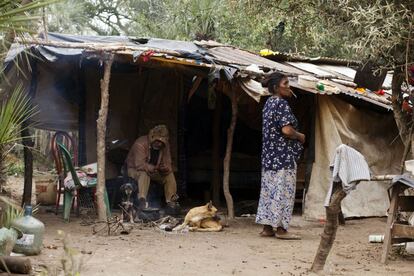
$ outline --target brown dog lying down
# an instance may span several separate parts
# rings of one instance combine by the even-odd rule
[[[184,222],[180,225],[174,228],[173,231],[179,231],[183,229],[188,225],[190,231],[211,232],[216,232],[221,231],[223,227],[218,217],[216,217],[217,209],[213,206],[211,201],[205,205],[198,207],[193,208],[189,210],[189,211],[185,217]]]

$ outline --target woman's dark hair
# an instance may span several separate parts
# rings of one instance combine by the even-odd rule
[[[276,94],[275,87],[279,87],[280,83],[283,79],[287,77],[287,76],[281,73],[275,72],[270,74],[261,82],[261,83],[263,87],[267,87],[269,91],[272,95]]]

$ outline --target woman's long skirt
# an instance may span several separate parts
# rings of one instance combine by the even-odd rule
[[[292,216],[295,199],[296,183],[296,169],[283,169],[278,171],[266,170],[262,171],[261,188],[260,198],[256,218],[256,223],[266,225],[270,225],[274,227],[282,227],[287,230]]]

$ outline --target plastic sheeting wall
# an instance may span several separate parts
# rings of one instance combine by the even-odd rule
[[[34,99],[34,103],[39,111],[32,120],[36,122],[36,127],[43,129],[54,130],[73,131],[77,131],[78,127],[78,97],[77,92],[79,91],[78,84],[78,72],[75,63],[71,63],[61,62],[57,64],[46,63],[41,61],[37,61],[37,87]]]
[[[349,145],[362,153],[365,157],[373,175],[386,174],[394,174],[398,173],[403,150],[402,142],[398,137],[398,133],[392,113],[384,114],[364,109],[359,109],[333,96],[323,96],[319,95],[316,122],[315,156],[309,188],[306,198],[304,216],[308,219],[317,219],[325,217],[325,210],[323,204],[331,179],[331,174],[329,166],[335,152],[336,147],[343,143]],[[342,209],[345,217],[376,216],[385,216],[389,203],[386,191],[389,182],[375,182],[362,182],[343,200]]]

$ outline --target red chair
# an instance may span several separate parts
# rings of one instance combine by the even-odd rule
[[[57,216],[59,207],[61,195],[64,194],[64,181],[66,174],[64,167],[63,158],[58,146],[58,142],[66,147],[70,151],[72,152],[73,156],[73,160],[74,166],[78,166],[78,153],[77,144],[74,138],[72,138],[67,132],[59,131],[52,136],[51,142],[51,150],[52,154],[55,164],[56,171],[58,175],[58,180],[56,201],[55,205],[56,209],[55,208],[55,213]],[[79,207],[79,197],[75,196],[75,203],[76,207]],[[79,208],[75,208],[76,211]]]

